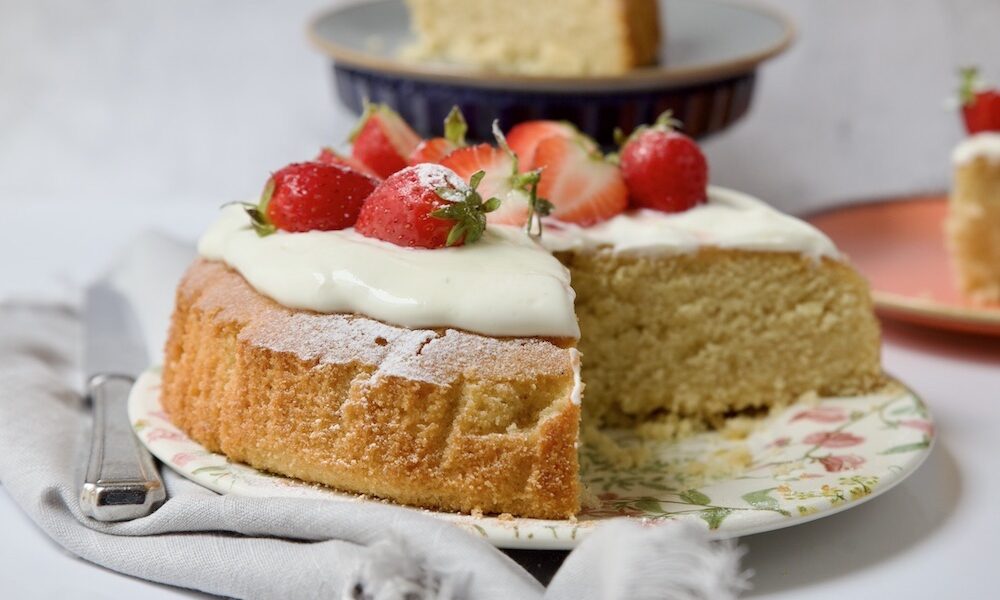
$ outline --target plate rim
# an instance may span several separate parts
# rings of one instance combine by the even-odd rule
[[[585,91],[634,91],[677,88],[689,84],[726,79],[752,73],[758,65],[780,54],[789,48],[797,37],[795,22],[785,13],[772,6],[751,2],[727,0],[699,0],[699,2],[726,6],[767,17],[783,27],[781,38],[770,45],[754,52],[728,60],[682,68],[654,66],[639,67],[625,74],[587,77],[573,76],[565,77],[496,72],[479,72],[462,68],[450,69],[386,58],[349,48],[323,36],[318,32],[319,24],[341,12],[376,3],[400,2],[402,0],[376,0],[370,3],[351,3],[320,11],[310,18],[306,27],[307,38],[313,46],[339,65],[422,80],[479,88],[562,92]]]
[[[605,519],[596,519],[583,521],[517,518],[509,525],[498,516],[483,516],[485,527],[467,522],[473,516],[464,514],[391,503],[396,506],[449,522],[478,536],[495,546],[508,549],[571,550]],[[838,504],[832,504],[811,514],[798,514],[776,517],[766,522],[739,527],[709,530],[708,534],[711,539],[727,539],[784,529],[834,515],[869,501],[886,493],[908,478],[921,467],[936,447],[938,435],[932,434],[927,446],[918,452],[897,476],[876,486],[866,495]],[[137,434],[137,440],[173,472],[192,482],[220,494],[237,493],[214,485],[206,478],[196,478],[195,472],[174,464],[173,457]],[[148,387],[151,379],[157,386],[160,381],[160,367],[151,367],[140,375],[130,394],[127,405],[130,424],[134,425],[141,416],[148,415],[151,411],[140,408],[141,396]],[[529,520],[534,529],[546,529],[552,527],[570,528],[570,536],[558,537],[553,528],[554,538],[534,537],[531,531],[522,537],[516,522]],[[934,414],[923,398],[909,386],[890,374],[885,373],[887,385],[898,385],[905,394],[919,402],[926,412],[926,420],[935,428]],[[341,502],[362,501],[381,501],[363,495],[329,488],[329,491],[341,497],[328,500]],[[640,517],[640,522],[651,523],[655,526],[668,526],[677,519],[668,518],[657,521]],[[201,444],[189,438],[185,435],[186,441],[208,453]],[[242,463],[234,463],[258,473],[263,471]],[[281,479],[301,481],[287,476],[270,474]],[[230,460],[219,453],[209,453],[224,458],[228,464]],[[162,412],[158,394],[155,401]]]
[[[931,299],[911,296],[879,290],[872,285],[871,294],[876,309],[885,316],[901,321],[939,330],[958,331],[988,335],[1000,335],[1000,308],[979,307],[972,305],[958,307]],[[815,227],[812,220],[826,216],[878,205],[921,203],[948,203],[948,191],[938,191],[899,195],[891,195],[857,200],[807,213],[803,219]]]

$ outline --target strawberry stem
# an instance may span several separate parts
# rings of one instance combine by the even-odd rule
[[[978,68],[974,66],[962,67],[959,71],[961,80],[959,91],[959,96],[962,107],[974,103],[976,90],[979,85]]]
[[[450,229],[446,241],[446,246],[452,246],[461,243],[469,244],[478,241],[486,230],[487,223],[485,215],[499,208],[501,201],[497,198],[491,198],[484,202],[476,189],[485,176],[485,172],[481,170],[473,174],[470,179],[470,187],[466,190],[460,190],[450,187],[442,187],[435,190],[439,197],[450,202],[448,206],[443,207],[431,212],[430,216],[440,219],[455,221],[455,225]]]
[[[542,169],[538,169],[517,176],[519,186],[528,191],[529,197],[528,202],[529,212],[525,228],[527,234],[536,240],[542,238],[543,228],[542,217],[547,216],[553,211],[554,205],[546,199],[538,197],[537,190],[542,174]]]
[[[466,144],[467,123],[462,112],[458,106],[454,105],[444,120],[444,138],[459,147],[464,147]]]
[[[499,126],[499,119],[494,119],[492,126],[492,132],[496,140],[498,145],[512,160],[512,177],[517,177],[519,173],[519,158],[511,149],[502,131]]]
[[[267,216],[267,210],[275,189],[274,177],[268,179],[258,204],[243,203],[244,209],[250,218],[252,227],[259,237],[265,237],[276,232],[277,228],[270,220]]]

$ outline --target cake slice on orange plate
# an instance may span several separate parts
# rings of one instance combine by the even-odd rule
[[[395,171],[380,182],[343,163],[292,165],[271,177],[259,204],[229,207],[199,243],[201,256],[180,285],[163,373],[162,404],[174,422],[205,447],[259,468],[347,490],[429,508],[553,518],[570,517],[581,508],[578,451],[581,411],[586,428],[643,426],[665,436],[721,425],[727,417],[789,404],[804,394],[860,394],[882,385],[878,330],[865,283],[819,231],[744,194],[707,186],[707,166],[697,146],[663,122],[637,132],[626,142],[616,163],[569,125],[533,122],[510,131],[513,151],[499,134],[498,145],[465,146],[458,137],[440,165],[421,163]],[[415,148],[363,143],[374,154],[354,153],[372,172],[413,155]],[[405,135],[381,133],[384,139],[409,139]]]
[[[975,68],[964,71],[964,82],[961,94],[963,105],[963,115],[969,136],[953,150],[954,180],[946,223],[946,238],[954,266],[960,291],[968,298],[977,304],[1000,304],[1000,89],[979,89]]]

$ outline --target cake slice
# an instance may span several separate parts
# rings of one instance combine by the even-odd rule
[[[973,302],[981,304],[1000,304],[1000,132],[983,132],[966,139],[956,147],[953,154],[954,180],[946,223],[946,237],[960,291]]]
[[[542,75],[576,76],[621,74],[635,67],[655,63],[660,41],[659,18],[656,0],[554,0],[543,2],[500,0],[406,0],[411,16],[411,28],[416,35],[416,43],[404,50],[404,56],[414,60],[438,59],[487,70]]]
[[[809,225],[776,211],[747,195],[712,187],[707,202],[678,215],[649,211],[629,211],[595,227],[551,230],[543,240],[570,269],[581,330],[579,348],[584,356],[582,376],[587,385],[585,419],[596,426],[643,427],[665,437],[722,426],[728,417],[762,412],[792,403],[805,394],[854,395],[875,389],[884,382],[880,361],[880,337],[866,281],[844,261],[830,241]]]

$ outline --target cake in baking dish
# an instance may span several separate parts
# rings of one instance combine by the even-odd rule
[[[404,57],[416,60],[436,59],[493,71],[516,72],[537,75],[576,76],[622,74],[634,67],[655,63],[661,38],[657,0],[564,0],[540,2],[500,0],[407,0],[416,41],[404,50]]]
[[[273,176],[258,206],[230,206],[199,242],[200,255],[179,287],[163,371],[162,404],[175,423],[205,447],[266,470],[409,504],[441,509],[563,519],[579,511],[581,491],[577,458],[581,416],[586,427],[642,427],[675,433],[719,426],[728,416],[760,413],[809,393],[854,395],[881,385],[878,330],[865,283],[822,233],[746,195],[706,186],[693,142],[653,127],[639,143],[652,145],[651,152],[621,152],[621,165],[608,161],[567,124],[535,121],[510,134],[510,146],[466,146],[456,137],[440,166],[423,163],[393,173],[381,184],[344,165],[344,158],[328,150],[316,161],[287,167]],[[373,169],[391,146],[365,143],[366,131],[383,127],[374,111],[361,129],[352,158]]]

